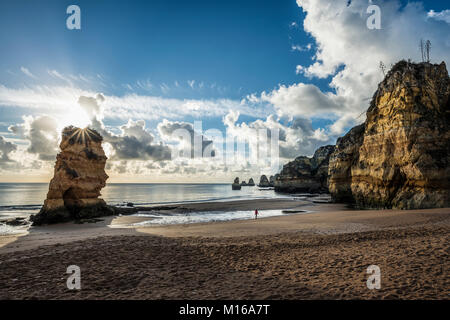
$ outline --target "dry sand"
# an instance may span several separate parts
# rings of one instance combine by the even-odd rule
[[[259,208],[300,208],[314,212],[254,220],[131,229],[128,225],[142,220],[138,217],[109,218],[94,224],[65,224],[30,229],[28,234],[0,247],[0,298],[79,299],[218,299],[380,299],[384,298],[405,299],[450,299],[449,265],[450,208],[406,211],[394,210],[347,210],[343,206],[331,204],[312,205],[304,202],[273,200],[259,203]],[[81,266],[82,290],[73,292],[66,288],[66,267],[73,264]],[[381,290],[368,290],[366,268],[373,263],[381,268]],[[213,203],[201,204],[202,208],[220,207],[223,211],[229,208],[254,208],[255,203]]]

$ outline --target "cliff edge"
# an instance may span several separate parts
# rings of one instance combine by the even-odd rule
[[[353,202],[357,207],[372,208],[397,208],[406,209],[440,207],[450,207],[450,132],[449,128],[450,112],[450,80],[445,64],[415,63],[399,61],[389,72],[379,86],[372,99],[367,115],[365,123],[354,128],[337,142],[336,149],[329,160],[329,191],[336,202]]]

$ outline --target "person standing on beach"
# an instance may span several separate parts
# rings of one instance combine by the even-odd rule
[[[255,219],[256,221],[258,215],[258,211],[256,208],[255,210]]]

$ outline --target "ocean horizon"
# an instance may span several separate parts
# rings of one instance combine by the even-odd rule
[[[276,193],[274,190],[260,190],[257,186],[253,187],[242,187],[242,189],[237,191],[231,190],[231,183],[110,183],[103,188],[101,197],[110,205],[118,206],[130,203],[134,205],[141,206],[176,204],[215,201],[233,201],[255,199],[285,198],[290,196]],[[48,183],[0,183],[0,218],[27,217],[32,214],[38,213],[46,198],[48,190]]]

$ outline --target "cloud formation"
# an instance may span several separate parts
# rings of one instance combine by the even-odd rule
[[[90,119],[91,119],[98,116],[96,115],[101,115],[103,112],[101,108],[101,105],[104,100],[105,102],[105,98],[102,94],[98,93],[95,97],[85,96],[80,96],[78,100],[78,103],[86,113]]]
[[[9,158],[10,153],[17,150],[17,146],[14,144],[5,140],[4,136],[0,136],[0,168],[3,168],[13,161]]]
[[[438,20],[441,20],[446,22],[450,24],[450,10],[447,9],[439,12],[433,11],[435,10],[430,10],[428,13],[428,17]]]
[[[162,144],[163,143],[158,144],[154,143],[154,136],[145,129],[145,120],[134,121],[130,119],[127,124],[120,127],[121,131],[121,134],[117,135],[107,130],[101,121],[93,118],[91,125],[91,127],[99,132],[104,137],[104,142],[109,144],[112,148],[110,159],[111,161],[124,160],[153,160],[157,161],[168,160],[171,158],[171,151],[169,147]]]
[[[274,115],[270,115],[264,120],[259,119],[248,123],[237,123],[240,113],[232,111],[225,116],[223,120],[229,134],[235,137],[243,137],[250,141],[258,141],[260,138],[257,133],[261,130],[266,130],[268,139],[271,139],[271,130],[278,130],[279,156],[285,159],[290,159],[296,157],[301,154],[306,155],[311,155],[320,146],[330,143],[332,138],[327,135],[323,129],[319,129],[313,130],[311,120],[305,118],[295,117],[287,124],[283,124],[278,121]],[[265,155],[270,156],[270,152],[266,149]],[[268,148],[271,146],[267,143],[264,147]]]
[[[426,12],[420,3],[409,3],[403,7],[398,1],[378,1],[381,11],[381,29],[368,29],[366,25],[368,1],[356,0],[350,2],[346,0],[331,1],[327,0],[297,0],[297,4],[306,14],[302,27],[315,41],[314,47],[316,51],[311,65],[298,65],[296,71],[310,78],[326,79],[330,76],[329,91],[323,91],[313,84],[301,83],[282,85],[270,92],[263,92],[257,100],[268,102],[273,105],[279,116],[331,119],[335,121],[328,129],[330,133],[336,136],[344,134],[346,129],[364,120],[361,116],[367,108],[371,98],[383,76],[379,66],[380,61],[389,66],[402,59],[420,60],[418,45],[421,38],[430,40],[432,44],[432,61],[449,63],[450,35],[450,26],[448,22],[448,11],[436,12]],[[255,102],[255,97],[251,98],[248,102]]]
[[[241,101],[229,99],[177,99],[146,95],[128,94],[122,96],[101,94],[104,99],[100,102],[96,92],[84,90],[73,86],[32,86],[21,88],[11,88],[0,84],[0,106],[31,109],[37,112],[51,114],[56,118],[66,117],[68,111],[79,112],[80,107],[89,114],[96,110],[95,103],[101,103],[102,111],[106,119],[115,120],[141,119],[146,120],[179,119],[187,116],[201,118],[223,117],[229,110],[237,110],[242,114],[258,117],[268,115],[273,111],[271,107],[263,106],[252,106]]]
[[[47,161],[55,159],[57,152],[57,146],[59,138],[57,128],[57,121],[53,118],[49,116],[40,116],[36,117],[30,116],[24,116],[22,124],[13,125],[8,128],[11,132],[20,137],[27,140],[29,143],[27,150],[29,154],[36,154],[40,160]]]
[[[157,128],[161,138],[165,141],[175,141],[179,144],[178,148],[180,152],[180,156],[192,158],[197,157],[214,157],[215,153],[212,145],[213,141],[208,139],[200,133],[195,131],[194,127],[191,123],[174,121],[174,122],[165,119],[158,124]],[[195,150],[197,143],[202,149]]]
[[[35,75],[30,72],[29,69],[22,66],[20,69],[24,74],[31,78],[36,79]]]

